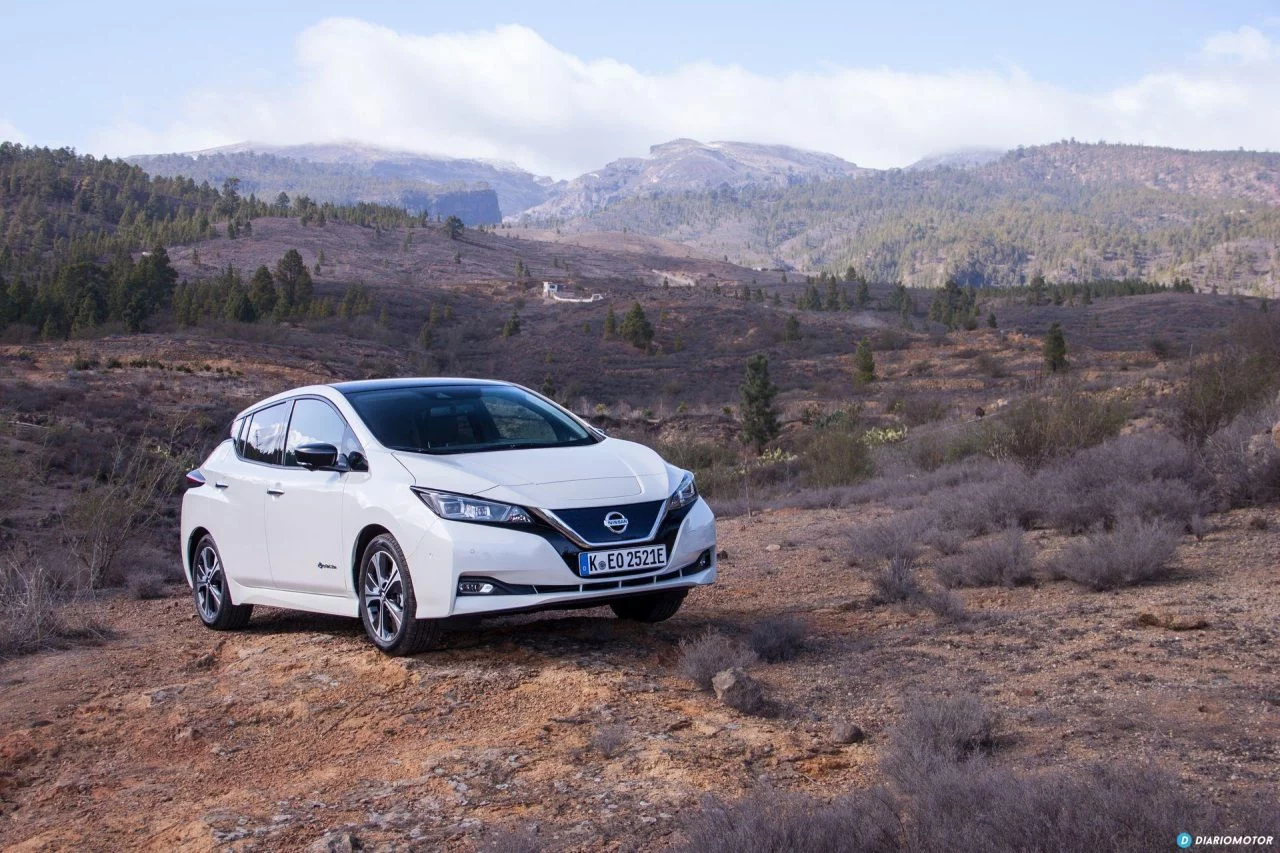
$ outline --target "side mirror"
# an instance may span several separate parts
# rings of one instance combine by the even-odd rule
[[[325,443],[314,443],[297,446],[295,453],[297,464],[309,470],[326,469],[334,468],[338,460],[338,450],[334,445]]]
[[[355,472],[368,472],[368,462],[364,455],[359,451],[352,451],[348,456],[347,462],[349,470]]]

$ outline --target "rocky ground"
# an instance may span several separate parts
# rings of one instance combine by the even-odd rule
[[[681,822],[708,792],[734,797],[762,783],[828,796],[876,781],[886,733],[915,695],[972,690],[1000,715],[998,759],[1022,767],[1046,767],[1100,760],[1154,761],[1174,771],[1189,790],[1218,802],[1280,788],[1280,606],[1274,590],[1280,567],[1280,508],[1213,516],[1204,539],[1186,538],[1178,553],[1175,581],[1109,593],[1092,593],[1065,582],[962,592],[970,618],[958,622],[874,602],[864,570],[850,566],[846,535],[868,510],[781,511],[721,522],[722,581],[693,595],[676,619],[654,627],[619,622],[606,610],[515,617],[456,627],[441,650],[408,659],[386,659],[370,648],[356,622],[260,609],[245,633],[217,634],[202,629],[185,594],[153,601],[105,600],[84,609],[114,633],[100,645],[46,653],[0,664],[0,847],[11,850],[272,850],[308,848],[401,850],[481,847],[513,829],[550,850],[659,849],[678,838]],[[744,716],[690,685],[675,673],[680,641],[712,628],[739,637],[763,616],[800,614],[813,628],[802,653],[792,661],[752,667],[773,702],[772,717]],[[1051,533],[1036,532],[1042,560],[1061,546]]]

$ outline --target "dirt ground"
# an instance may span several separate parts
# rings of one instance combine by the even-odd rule
[[[1214,516],[1203,540],[1188,537],[1178,552],[1176,581],[1110,593],[1092,593],[1065,582],[961,593],[972,618],[964,624],[873,602],[864,571],[850,566],[846,534],[858,522],[858,510],[781,511],[721,522],[722,572],[717,586],[695,592],[677,618],[656,627],[620,622],[607,609],[522,616],[456,626],[440,650],[409,659],[386,659],[371,648],[355,621],[260,610],[244,633],[218,634],[202,629],[185,594],[155,601],[107,600],[86,609],[116,633],[100,646],[51,652],[0,664],[0,847],[10,850],[284,850],[326,844],[348,832],[371,850],[468,849],[507,827],[525,828],[550,850],[659,849],[678,837],[680,822],[707,792],[734,797],[761,783],[828,796],[873,782],[887,731],[914,695],[965,690],[975,692],[1001,716],[999,760],[1032,769],[1100,760],[1154,761],[1172,770],[1196,794],[1226,804],[1242,793],[1280,790],[1280,598],[1280,509]],[[794,661],[753,667],[777,707],[773,718],[743,716],[695,689],[674,673],[679,641],[711,627],[738,636],[764,615],[798,613],[813,626],[806,649]],[[867,733],[861,743],[837,743],[830,730],[845,721]],[[1037,532],[1042,558],[1058,547],[1050,533]]]

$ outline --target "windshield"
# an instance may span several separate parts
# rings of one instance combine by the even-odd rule
[[[591,432],[553,405],[517,387],[498,385],[474,386],[423,386],[380,389],[350,392],[346,397],[378,441],[389,449],[432,454],[447,454],[586,445],[598,441]]]

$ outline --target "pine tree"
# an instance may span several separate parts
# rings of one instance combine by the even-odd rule
[[[504,325],[501,333],[503,338],[507,338],[520,333],[521,329],[521,321],[517,310],[513,309],[512,313]]]
[[[418,337],[419,346],[425,351],[429,351],[432,347],[434,343],[434,333],[430,323],[424,323],[420,330]]]
[[[789,314],[785,322],[783,336],[783,341],[788,343],[797,341],[801,338],[800,324],[795,314]]]
[[[640,350],[647,349],[654,337],[654,331],[639,303],[637,301],[625,316],[618,330],[622,338]]]
[[[603,329],[603,336],[605,340],[613,339],[617,334],[617,323],[616,316],[611,305],[607,312]]]
[[[259,317],[266,317],[274,311],[278,300],[278,296],[271,272],[265,265],[260,265],[251,278],[248,296],[254,307]]]
[[[1056,373],[1065,370],[1067,366],[1067,349],[1063,332],[1059,323],[1052,323],[1046,335],[1043,346],[1043,352],[1045,365],[1049,372]]]
[[[769,377],[768,360],[764,354],[756,354],[747,361],[745,379],[741,387],[742,407],[742,418],[741,439],[759,454],[767,443],[781,433],[774,402],[778,390]]]
[[[876,368],[872,348],[869,339],[864,337],[858,344],[855,354],[855,377],[859,383],[869,383],[876,380]]]
[[[869,286],[865,279],[858,282],[855,294],[854,303],[859,310],[866,310],[871,301]]]
[[[997,318],[993,310],[988,314],[987,322],[988,328],[994,329],[998,329],[998,323]]]
[[[451,215],[444,220],[444,229],[450,240],[456,240],[464,231],[464,224],[460,218],[455,215]]]
[[[546,373],[540,389],[540,393],[546,398],[554,399],[556,395],[556,388],[554,382],[550,373]]]

